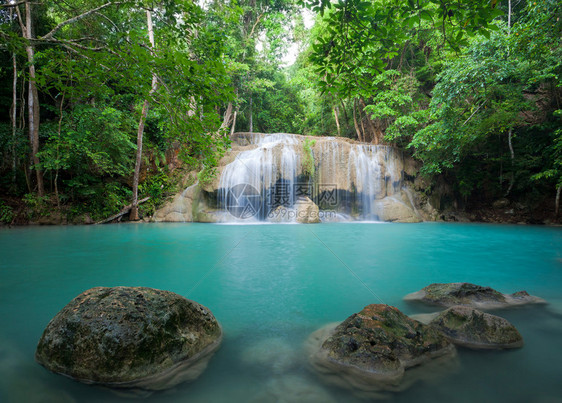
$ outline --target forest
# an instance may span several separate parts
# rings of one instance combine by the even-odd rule
[[[88,223],[105,220],[129,205],[129,220],[150,216],[166,198],[180,190],[180,178],[193,171],[202,182],[216,174],[215,167],[229,146],[229,136],[235,132],[294,133],[312,136],[341,136],[367,143],[397,146],[419,161],[429,184],[448,183],[459,209],[486,208],[502,198],[556,220],[562,186],[562,0],[485,0],[203,0],[196,2],[188,0],[1,0],[0,13],[0,223],[21,224],[56,215],[63,222]]]

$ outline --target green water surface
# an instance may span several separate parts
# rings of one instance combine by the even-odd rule
[[[350,392],[322,384],[309,369],[301,347],[310,333],[329,322],[340,321],[368,304],[385,302],[411,314],[433,311],[429,308],[402,302],[402,297],[431,283],[464,281],[490,286],[506,294],[523,289],[548,300],[550,304],[500,312],[519,329],[525,340],[524,348],[513,351],[484,352],[459,350],[460,367],[441,379],[418,383],[405,391],[391,396],[390,402],[554,402],[562,398],[562,228],[429,223],[417,224],[341,224],[301,225],[128,224],[97,226],[0,229],[0,402],[102,402],[132,401],[100,388],[84,385],[48,372],[33,361],[36,344],[49,320],[69,301],[84,290],[97,286],[145,286],[173,291],[209,307],[223,326],[225,337],[222,347],[213,357],[206,372],[197,381],[142,399],[147,402],[355,402]]]

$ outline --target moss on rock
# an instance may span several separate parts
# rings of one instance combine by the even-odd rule
[[[461,306],[455,306],[444,311],[431,321],[429,325],[440,331],[454,343],[458,345],[475,349],[495,349],[518,348],[523,346],[523,338],[516,328],[508,321],[501,317],[482,312],[473,308]]]
[[[162,389],[199,375],[191,372],[188,377],[178,374],[214,352],[220,343],[222,335],[221,327],[210,311],[202,305],[171,292],[142,287],[96,287],[82,293],[65,306],[48,324],[37,346],[36,360],[49,370],[83,382],[126,388]]]
[[[408,294],[404,299],[408,301],[419,301],[434,305],[447,307],[456,306],[469,306],[481,309],[489,309],[504,308],[512,306],[528,304],[543,304],[547,302],[540,298],[530,295],[525,291],[521,291],[511,294],[503,294],[491,288],[469,283],[434,283],[414,293]]]
[[[360,390],[368,392],[391,390],[398,390],[408,386],[411,382],[403,382],[406,370],[439,357],[451,358],[455,356],[455,348],[448,339],[435,329],[409,318],[393,306],[374,304],[366,307],[360,312],[352,315],[328,333],[320,336],[313,333],[310,344],[311,362],[314,368],[330,382],[349,388],[355,391]]]

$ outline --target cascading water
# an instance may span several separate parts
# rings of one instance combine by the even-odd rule
[[[304,172],[302,165],[304,157],[304,136],[284,134],[239,134],[233,140],[243,148],[232,162],[225,167],[220,178],[218,194],[219,205],[222,210],[229,212],[232,220],[248,219],[259,220],[268,220],[271,216],[271,212],[281,207],[289,209],[293,208],[297,202],[307,197],[319,206],[322,213],[332,212],[331,217],[345,217],[351,220],[381,220],[383,205],[380,200],[391,197],[398,200],[402,187],[402,176],[403,164],[401,152],[392,147],[361,144],[345,139],[324,137],[310,138],[315,142],[312,148],[315,166],[315,174],[309,178]]]
[[[220,178],[219,187],[219,202],[221,207],[230,212],[236,219],[265,219],[271,210],[279,205],[293,206],[295,199],[295,186],[300,159],[296,149],[301,145],[295,135],[283,134],[258,135],[254,134],[248,140],[257,147],[250,150],[240,152],[232,163],[226,166]]]

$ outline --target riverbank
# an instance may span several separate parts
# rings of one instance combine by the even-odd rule
[[[449,209],[438,212],[436,222],[461,222],[530,225],[550,225],[555,226],[562,225],[561,217],[554,214],[553,201],[547,200],[532,208],[517,202],[509,202],[482,204],[462,210],[455,210]],[[13,198],[3,198],[4,206],[10,206],[9,215],[1,217],[10,218],[7,222],[3,219],[0,223],[0,227],[5,226],[51,225],[93,225],[96,221],[87,213],[73,215],[69,206],[59,209],[55,206],[43,206],[40,211],[33,210],[21,199]],[[128,217],[124,215],[113,221],[113,223],[128,222]],[[139,221],[147,223],[152,219],[152,215],[147,215]]]

